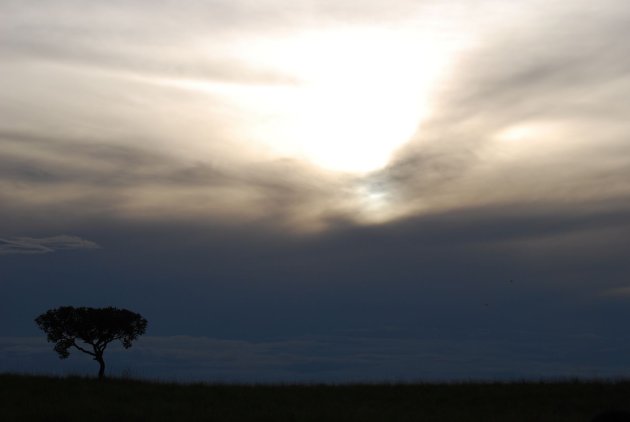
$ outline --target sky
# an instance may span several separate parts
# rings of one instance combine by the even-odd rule
[[[70,374],[96,372],[95,364],[77,352],[60,362],[32,319],[57,306],[117,306],[141,313],[149,322],[148,333],[129,350],[109,349],[110,373],[181,381],[296,382],[395,381],[577,377],[622,377],[630,375],[630,115],[630,5],[624,0],[517,0],[398,0],[385,3],[377,0],[258,0],[156,1],[0,0],[0,371]]]

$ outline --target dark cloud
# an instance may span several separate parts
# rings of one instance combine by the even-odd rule
[[[119,306],[135,310],[150,320],[150,336],[186,336],[142,339],[132,350],[112,354],[114,372],[129,369],[137,376],[230,381],[321,381],[402,379],[509,378],[580,375],[620,375],[627,346],[621,341],[628,315],[626,297],[616,293],[627,287],[630,224],[627,203],[586,204],[578,208],[483,208],[415,217],[374,226],[362,226],[338,219],[331,230],[307,235],[283,230],[268,224],[228,224],[214,220],[182,222],[67,221],[63,224],[104,246],[98,253],[77,257],[73,254],[5,255],[1,257],[2,275],[1,331],[7,335],[38,335],[32,318],[46,309],[62,305]],[[42,345],[51,361],[39,361],[17,351],[2,361],[7,369],[92,373],[91,361],[78,359],[62,367],[48,345]]]
[[[156,337],[150,336],[142,338],[129,350],[114,346],[107,353],[110,374],[155,379],[174,379],[190,381],[223,382],[356,382],[384,381],[399,382],[485,379],[504,380],[521,379],[523,372],[530,379],[569,377],[615,377],[623,370],[624,360],[610,358],[610,354],[623,355],[630,347],[623,338],[612,342],[604,337],[586,333],[576,334],[563,333],[560,339],[552,340],[553,333],[546,330],[506,334],[504,340],[491,337],[482,331],[470,332],[459,340],[441,338],[433,334],[423,339],[388,337],[336,336],[298,337],[285,340],[254,342],[185,336]],[[94,373],[93,362],[77,351],[66,361],[60,361],[43,338],[6,338],[0,338],[0,369],[33,373],[90,374]]]
[[[162,152],[94,139],[71,140],[14,131],[0,133],[0,175],[5,188],[0,192],[6,213],[24,212],[33,216],[51,214],[60,219],[81,220],[96,215],[109,218],[122,218],[140,216],[147,218],[188,218],[192,216],[196,219],[221,218],[265,221],[269,224],[318,224],[325,212],[335,213],[335,208],[351,207],[352,198],[343,198],[355,178],[327,175],[294,160],[274,160],[247,164],[229,161],[213,163],[205,161],[192,162],[176,158]],[[13,223],[5,224],[5,230],[13,230]]]

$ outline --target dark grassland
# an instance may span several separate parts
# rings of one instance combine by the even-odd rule
[[[282,421],[485,421],[589,421],[595,414],[608,409],[630,409],[630,381],[605,382],[601,381],[516,382],[510,383],[396,384],[317,385],[240,385],[180,384],[113,379],[104,382],[78,377],[62,378],[0,374],[0,421]]]

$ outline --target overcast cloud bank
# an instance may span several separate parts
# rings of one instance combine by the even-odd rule
[[[140,340],[128,351],[114,345],[105,356],[112,376],[129,376],[166,381],[240,382],[419,382],[452,380],[476,380],[555,379],[565,377],[614,378],[625,372],[625,362],[614,357],[630,350],[628,341],[610,343],[598,336],[563,334],[561,339],[552,340],[545,331],[537,333],[520,333],[514,338],[512,332],[501,341],[482,332],[464,334],[458,339],[446,339],[432,336],[422,339],[389,337],[379,338],[355,336],[319,337],[305,337],[269,342],[250,342],[186,336],[160,337],[149,336]],[[69,360],[60,360],[43,338],[4,338],[0,339],[0,371],[70,375],[95,375],[94,363],[89,357],[74,350]]]

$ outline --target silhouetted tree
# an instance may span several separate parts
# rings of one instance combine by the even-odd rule
[[[73,347],[82,352],[92,356],[99,364],[98,376],[101,381],[104,377],[105,365],[103,354],[108,344],[119,339],[125,349],[130,348],[134,340],[146,332],[147,322],[141,315],[128,310],[111,307],[103,308],[97,308],[65,306],[49,310],[35,319],[36,324],[47,334],[47,341],[55,343],[54,349],[62,360],[70,355],[69,349]]]

